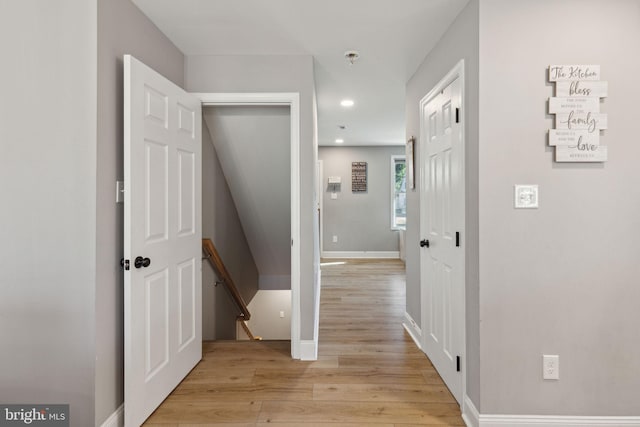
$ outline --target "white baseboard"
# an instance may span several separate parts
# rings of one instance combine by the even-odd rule
[[[317,360],[317,355],[318,349],[317,340],[300,340],[300,360],[313,361]]]
[[[498,415],[480,414],[473,403],[468,396],[465,396],[463,402],[462,417],[468,427],[640,427],[640,417],[592,416],[546,416],[516,415]]]
[[[624,427],[640,427],[640,417],[623,417],[575,416],[537,416],[515,415],[488,415],[480,414],[480,422],[479,427]]]
[[[347,258],[358,259],[366,259],[370,258],[373,259],[379,258],[380,259],[399,259],[400,255],[399,251],[322,251],[322,258],[349,259]]]
[[[124,427],[124,404],[122,404],[116,410],[100,427]]]
[[[462,412],[462,417],[467,427],[480,427],[480,414],[471,400],[466,394],[463,399]]]
[[[403,322],[403,326],[409,334],[419,349],[422,350],[422,334],[421,329],[409,314],[405,311],[405,322]]]

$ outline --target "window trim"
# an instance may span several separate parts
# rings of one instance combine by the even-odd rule
[[[396,160],[404,160],[406,166],[406,155],[402,155],[391,155],[390,164],[390,177],[389,181],[390,185],[390,229],[393,231],[406,230],[406,223],[404,227],[398,226],[395,223],[395,170]],[[406,195],[406,189],[405,192]]]

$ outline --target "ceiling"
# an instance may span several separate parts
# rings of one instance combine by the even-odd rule
[[[173,42],[186,55],[211,55],[240,54],[249,55],[304,54],[313,56],[318,107],[318,137],[320,145],[336,145],[335,140],[342,137],[345,145],[386,145],[405,144],[405,84],[457,15],[470,0],[170,0],[132,0]],[[343,56],[347,50],[357,50],[361,56],[352,66]],[[355,106],[348,108],[340,106],[341,99],[353,99]]]

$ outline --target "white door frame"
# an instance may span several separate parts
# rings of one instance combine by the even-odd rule
[[[292,358],[301,359],[301,337],[300,333],[301,325],[300,302],[300,180],[300,93],[191,93],[202,101],[202,106],[289,106],[290,110],[291,160],[290,158],[291,174],[291,288],[292,293],[291,334],[291,350]]]
[[[466,151],[465,114],[466,110],[465,99],[465,74],[464,59],[461,59],[448,74],[436,84],[433,88],[420,102],[420,146],[419,150],[420,172],[420,236],[426,236],[427,232],[424,228],[424,219],[428,212],[426,197],[423,197],[423,191],[426,187],[429,171],[425,169],[426,151],[424,146],[427,133],[426,125],[424,121],[424,112],[427,105],[441,92],[456,79],[460,78],[461,99],[459,120],[462,138],[461,144],[462,148],[461,160],[462,164],[462,175],[461,182],[462,192],[466,195],[466,187],[465,182],[466,172],[465,155]],[[462,275],[462,304],[461,311],[463,315],[461,326],[463,349],[461,357],[462,369],[462,388],[461,405],[464,413],[466,398],[466,378],[467,372],[466,357],[467,353],[466,342],[466,261],[465,219],[460,226],[460,231],[462,238],[462,264],[463,268]],[[427,308],[428,282],[426,276],[426,270],[420,263],[421,314],[422,341],[421,345],[426,348],[427,333],[426,329],[428,312]],[[466,218],[466,196],[463,197],[462,214]]]

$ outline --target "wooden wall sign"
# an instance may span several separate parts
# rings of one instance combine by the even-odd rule
[[[600,145],[599,139],[601,130],[607,129],[607,114],[600,113],[600,98],[608,96],[608,83],[600,80],[600,65],[549,65],[549,81],[555,83],[555,97],[549,97],[549,113],[555,115],[555,129],[549,130],[549,145],[555,147],[555,162],[603,162],[607,160],[607,147]]]
[[[555,83],[556,87],[556,96],[563,97],[571,97],[578,96],[595,97],[599,98],[608,96],[608,81],[559,81]]]
[[[549,65],[549,79],[551,82],[564,81],[595,81],[600,80],[600,65]]]
[[[352,162],[352,192],[367,192],[367,162]]]
[[[577,112],[581,113],[588,112],[599,112],[599,98],[591,97],[551,97],[549,100],[549,113],[564,113]]]
[[[592,145],[599,145],[599,134],[590,133],[586,130],[565,130],[551,129],[549,132],[549,146],[575,146],[581,143]]]

